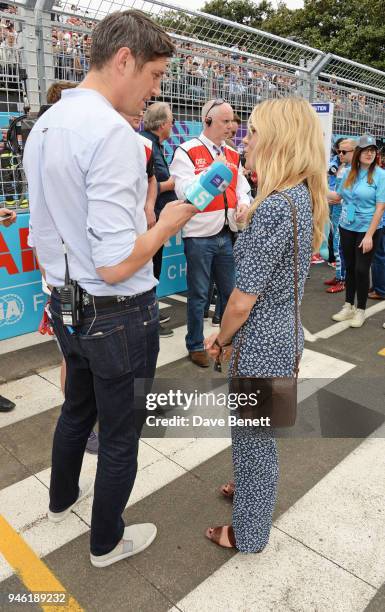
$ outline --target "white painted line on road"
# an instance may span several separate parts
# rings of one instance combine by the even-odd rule
[[[334,324],[329,327],[314,334],[315,339],[327,339],[338,334],[347,329],[350,328],[350,321],[342,321]],[[366,318],[368,318],[384,310],[385,310],[385,300],[366,309]]]
[[[0,343],[0,355],[6,354],[14,351],[19,350],[53,340],[53,336],[43,335],[36,331],[31,333],[25,334],[15,337],[3,340]]]
[[[238,553],[168,611],[197,612],[208,610],[215,612],[222,612],[228,609],[231,601],[231,612],[256,611],[261,612],[285,612],[289,610],[297,612],[321,611],[326,612],[362,612],[375,594],[376,590],[322,556],[273,527],[267,548],[261,554],[246,554]],[[207,542],[207,546],[215,546]]]
[[[86,499],[77,508],[76,515],[72,513],[68,520],[57,526],[47,520],[48,488],[50,468],[8,487],[0,491],[0,504],[1,512],[14,529],[20,531],[27,542],[40,557],[44,556],[62,546],[87,531],[90,521],[92,498]],[[166,439],[146,438],[140,442],[139,467],[138,477],[128,505],[133,504],[217,454],[230,445],[230,438],[210,439]],[[18,399],[18,405],[14,412],[0,415],[0,425],[4,417],[8,420],[3,425],[20,420],[61,403],[62,399],[58,384],[59,368],[51,368],[39,376],[35,375],[6,385],[8,397],[12,390],[11,385],[16,385],[12,392],[23,396]],[[327,381],[341,376],[354,366],[346,362],[305,349],[301,369],[301,376],[323,378]],[[94,477],[97,463],[96,457],[85,454],[81,474]],[[0,556],[0,581],[12,574],[12,569]],[[166,361],[171,360],[169,349],[162,349],[161,353]]]
[[[64,545],[89,530],[91,517],[92,496],[82,501],[66,520],[59,524],[52,523],[47,519],[48,499],[48,489],[50,477],[50,468],[16,483],[0,491],[0,503],[1,513],[15,530],[19,532],[39,557],[43,557]],[[162,439],[148,439],[140,442],[137,477],[128,505],[132,505],[151,494],[228,447],[231,442],[229,438],[213,439]],[[83,463],[81,477],[96,477],[97,457],[85,453]],[[0,553],[0,583],[14,573]]]
[[[171,609],[186,612],[199,612],[207,607],[208,600],[212,610],[226,610],[231,600],[233,612],[249,610],[284,612],[288,610],[317,610],[347,612],[362,612],[385,581],[385,549],[383,545],[385,534],[383,495],[383,484],[385,469],[385,425],[381,427],[343,460],[279,518],[273,527],[269,544],[261,554],[237,554]]]
[[[2,355],[15,351],[23,349],[40,344],[45,342],[54,340],[54,337],[47,334],[43,335],[37,331],[0,341],[0,355]],[[161,310],[172,307],[171,305],[165,302],[159,301],[159,309]]]
[[[317,338],[316,339],[315,335],[310,332],[304,327],[303,326],[304,336],[305,340],[309,342],[315,342]]]
[[[334,468],[279,519],[276,524],[282,531],[323,555],[376,588],[380,588],[385,581],[385,530],[383,492],[383,487],[385,468],[385,438],[371,436]],[[322,509],[315,513],[314,508]]]
[[[182,295],[177,294],[173,294],[168,296],[167,297],[177,301],[181,301],[182,302],[187,303],[187,297]]]
[[[21,379],[15,380],[0,386],[0,394],[16,403],[16,407],[12,412],[0,413],[0,428],[7,426],[35,415],[39,414],[63,403],[63,397],[59,388],[55,385],[38,375],[32,375]]]
[[[30,376],[0,385],[0,394],[8,398],[16,403],[16,407],[11,413],[0,413],[0,428],[7,426],[27,418],[41,413],[62,404],[63,400],[60,389],[60,367],[43,370],[37,375]],[[299,375],[300,379],[319,379],[332,380],[345,374],[355,366],[350,363],[305,348],[301,362]],[[184,344],[184,340],[187,330],[186,326],[175,328],[173,337],[162,339],[157,365],[157,369],[183,358],[187,358],[187,351]],[[204,327],[205,338],[218,329],[211,326],[211,320],[206,320]]]

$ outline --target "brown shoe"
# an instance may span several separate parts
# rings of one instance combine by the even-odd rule
[[[380,295],[375,291],[372,291],[368,293],[368,297],[369,299],[378,300],[384,300],[385,298],[385,297],[384,297]]]
[[[209,367],[209,360],[206,351],[202,350],[200,351],[191,351],[189,354],[189,358],[190,358],[192,362],[200,367]]]

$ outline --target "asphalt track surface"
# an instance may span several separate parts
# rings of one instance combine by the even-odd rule
[[[62,610],[161,612],[168,610],[286,612],[384,611],[385,607],[384,497],[385,451],[385,384],[384,379],[385,357],[379,354],[385,347],[385,307],[372,315],[361,329],[332,330],[328,338],[313,338],[334,324],[330,317],[344,303],[343,294],[327,295],[322,282],[333,274],[326,264],[312,267],[302,307],[302,323],[308,332],[301,385],[298,431],[278,440],[280,456],[280,486],[270,543],[261,555],[246,555],[214,546],[202,536],[207,526],[231,522],[231,504],[218,494],[218,486],[231,476],[230,440],[226,437],[201,439],[146,437],[141,444],[137,482],[125,514],[126,523],[150,521],[158,525],[158,536],[153,545],[142,554],[101,570],[91,567],[89,560],[89,528],[91,499],[84,500],[65,522],[52,526],[46,517],[52,435],[61,404],[58,364],[61,360],[53,340],[25,347],[7,342],[8,351],[0,354],[1,394],[16,400],[17,408],[11,413],[0,415],[0,512],[9,528],[43,565],[72,599]],[[162,298],[176,333],[174,338],[162,340],[157,376],[178,381],[193,380],[198,387],[215,374],[196,368],[186,358],[183,344],[186,316],[183,298]],[[22,566],[17,570],[0,554],[0,610],[41,609],[37,604],[8,604],[6,593],[28,593],[28,580]],[[95,474],[96,457],[85,456],[84,473]],[[43,574],[39,589],[44,591],[44,571],[38,564],[35,577]],[[5,528],[0,522],[0,552],[5,538]]]

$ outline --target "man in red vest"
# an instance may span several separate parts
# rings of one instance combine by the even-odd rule
[[[144,147],[146,158],[146,171],[148,179],[148,191],[144,209],[145,209],[148,230],[156,224],[156,219],[154,209],[155,203],[157,196],[157,183],[154,171],[153,142],[141,134],[139,132],[138,136]],[[134,130],[138,132],[144,115],[144,111],[142,111],[137,115],[126,115],[122,112],[121,114],[128,122]]]
[[[170,168],[171,175],[175,178],[175,190],[179,198],[184,199],[186,190],[194,181],[196,176],[217,160],[223,161],[232,171],[234,177],[223,195],[217,196],[204,211],[197,213],[183,228],[184,250],[187,262],[187,284],[188,288],[186,345],[191,361],[201,367],[208,367],[209,363],[203,344],[204,337],[203,332],[204,310],[208,295],[211,269],[216,284],[221,302],[221,317],[234,286],[235,278],[233,252],[233,239],[239,223],[245,221],[250,203],[250,188],[243,174],[239,153],[224,142],[230,135],[234,116],[232,106],[221,99],[207,101],[202,110],[203,131],[198,138],[193,138],[179,146],[176,150]]]

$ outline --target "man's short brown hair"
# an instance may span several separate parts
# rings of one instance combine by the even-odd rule
[[[100,69],[117,53],[120,48],[126,47],[130,49],[138,68],[142,68],[145,63],[163,57],[170,57],[174,54],[175,48],[169,35],[157,24],[141,11],[135,10],[129,10],[121,12],[114,12],[98,23],[92,34],[92,44],[90,54],[90,69]]]
[[[241,125],[242,122],[240,116],[236,113],[234,113],[233,117],[233,121],[237,123],[239,125]]]
[[[62,91],[66,89],[74,88],[79,84],[69,81],[57,81],[52,84],[49,88],[47,92],[47,104],[54,104],[61,99]]]

